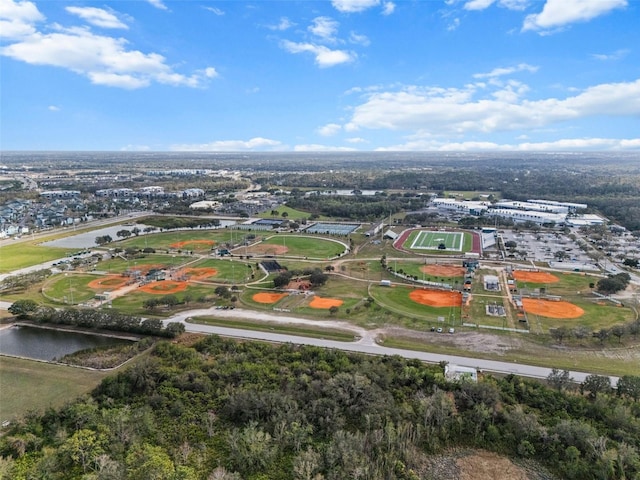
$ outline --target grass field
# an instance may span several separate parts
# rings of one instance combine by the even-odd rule
[[[0,421],[12,420],[22,416],[32,411],[42,412],[49,407],[59,407],[79,396],[87,393],[97,386],[108,373],[69,367],[34,361],[2,356],[0,360]]]
[[[23,268],[66,257],[67,253],[72,253],[78,251],[78,249],[69,249],[39,246],[28,242],[22,242],[11,245],[0,247],[0,273],[8,273]]]
[[[428,325],[434,325],[441,322],[438,321],[439,317],[444,317],[445,324],[457,325],[460,324],[461,307],[433,307],[417,303],[409,298],[409,293],[416,288],[410,287],[398,286],[390,288],[388,287],[375,285],[370,288],[370,294],[378,303],[384,307],[401,314],[408,316],[413,317],[414,321],[410,323],[421,328]]]
[[[473,240],[471,234],[464,232],[454,232],[421,230],[416,230],[411,233],[403,245],[402,248],[412,251],[423,253],[425,252],[447,254],[458,254],[472,250]],[[440,244],[444,244],[446,248],[442,250],[438,248]]]
[[[124,248],[132,247],[133,248],[143,249],[147,247],[157,249],[172,249],[191,250],[200,252],[211,250],[211,245],[193,243],[180,247],[172,247],[172,245],[177,243],[201,240],[217,242],[213,246],[233,241],[232,239],[239,242],[243,236],[242,232],[224,229],[217,230],[191,230],[166,232],[144,235],[117,242],[117,246]]]
[[[59,303],[78,304],[92,299],[98,291],[87,286],[88,283],[98,278],[96,275],[70,274],[60,274],[48,280],[43,287],[43,292],[46,296]]]
[[[243,320],[232,320],[209,317],[195,317],[190,320],[190,323],[202,324],[233,328],[240,328],[246,330],[262,331],[315,338],[319,338],[347,342],[353,341],[354,337],[353,333],[336,329],[331,329],[316,327],[284,324],[278,323],[269,323],[257,321]]]
[[[280,205],[275,211],[279,214],[277,216],[271,215],[271,210],[266,211],[258,215],[258,217],[271,219],[282,218],[282,214],[285,213],[287,214],[287,219],[295,221],[296,220],[308,219],[311,214],[310,213],[294,209],[284,205]],[[331,219],[330,217],[320,216],[315,220],[322,221],[326,221]]]
[[[96,270],[112,273],[122,273],[129,269],[134,270],[139,266],[148,265],[160,265],[168,268],[182,265],[193,259],[192,257],[176,255],[162,254],[146,254],[136,259],[127,261],[120,257],[116,257],[99,263]]]
[[[344,252],[344,246],[339,243],[319,237],[292,235],[274,235],[261,242],[260,245],[274,245],[286,247],[287,251],[285,255],[298,256],[320,259],[324,259],[336,256]]]

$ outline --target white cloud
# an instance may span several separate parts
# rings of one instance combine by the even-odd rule
[[[230,140],[216,141],[204,144],[178,144],[170,146],[170,150],[175,151],[256,151],[267,150],[274,151],[285,150],[287,147],[278,141],[260,137],[256,137],[249,140]]]
[[[113,13],[103,9],[92,7],[79,7],[69,6],[64,9],[69,13],[76,15],[91,24],[102,28],[119,29],[128,29],[128,26],[124,23]]]
[[[130,151],[134,152],[139,151],[137,152],[144,151],[151,151],[151,147],[147,145],[142,145],[128,144],[130,145],[126,145],[119,150],[122,151]]]
[[[474,74],[473,78],[481,79],[486,78],[493,78],[511,74],[517,72],[526,71],[531,73],[535,73],[538,69],[538,67],[529,65],[529,64],[522,63],[515,66],[509,67],[502,67],[496,68],[490,72],[486,73],[482,73]]]
[[[284,31],[290,28],[295,25],[295,24],[290,21],[287,17],[282,17],[279,22],[278,24],[272,25],[268,25],[267,28],[278,31]]]
[[[332,0],[332,5],[339,11],[345,13],[356,13],[361,12],[370,8],[380,5],[380,0]]]
[[[447,30],[450,31],[456,30],[459,27],[460,23],[460,19],[456,17],[451,21],[447,27]]]
[[[342,50],[332,50],[325,46],[308,43],[297,43],[286,40],[281,43],[282,47],[291,53],[302,53],[306,52],[311,53],[315,56],[315,60],[317,65],[322,68],[335,66],[340,64],[352,62],[356,57],[355,53]]]
[[[55,112],[60,111],[60,108],[58,106],[54,105],[50,105],[47,107],[49,111],[51,111]]]
[[[13,43],[0,48],[0,54],[34,65],[48,65],[67,69],[88,78],[95,84],[128,89],[142,88],[154,82],[177,86],[199,87],[203,85],[205,78],[213,78],[218,74],[212,67],[187,75],[177,73],[168,66],[164,57],[156,53],[146,53],[128,49],[126,39],[116,38],[94,34],[85,28],[73,28],[65,29],[57,26],[58,30],[48,34],[36,32]]]
[[[548,98],[529,100],[522,98],[528,87],[515,81],[491,90],[492,86],[480,89],[475,85],[468,85],[463,88],[418,87],[410,86],[397,91],[376,92],[367,94],[364,103],[353,107],[351,120],[344,126],[346,131],[356,131],[364,128],[371,129],[406,130],[419,133],[428,132],[433,135],[459,135],[471,132],[482,132],[487,133],[541,127],[564,121],[596,116],[640,116],[640,80],[630,82],[603,84],[588,88],[573,96],[565,98]]]
[[[368,143],[368,141],[363,138],[359,137],[353,137],[345,139],[346,142],[355,144]]]
[[[317,17],[312,20],[312,25],[309,26],[308,29],[312,34],[326,41],[331,42],[335,42],[335,36],[337,32],[339,24],[338,22],[328,17]]]
[[[512,144],[501,144],[493,142],[472,141],[458,142],[442,142],[430,140],[419,140],[391,146],[378,148],[377,151],[442,151],[457,152],[480,151],[547,151],[551,152],[562,151],[572,151],[589,150],[594,151],[609,150],[613,151],[622,150],[631,150],[640,149],[640,138],[636,139],[585,138],[564,139],[548,142],[527,142]]]
[[[392,2],[385,2],[383,5],[383,10],[382,14],[386,16],[391,15],[395,10],[396,5]]]
[[[329,146],[325,145],[313,144],[303,144],[294,146],[294,151],[299,152],[344,152],[357,151],[357,149],[349,147]]]
[[[147,0],[149,4],[150,4],[156,8],[163,10],[168,10],[168,7],[164,4],[162,0]]]
[[[465,10],[474,11],[484,10],[488,8],[495,3],[499,6],[511,10],[524,10],[528,4],[530,0],[496,0],[473,0],[468,0],[463,7]]]
[[[323,136],[332,136],[338,133],[342,128],[342,126],[338,124],[333,123],[329,123],[331,124],[328,124],[318,128],[318,133]]]
[[[350,43],[356,44],[364,46],[369,46],[370,42],[369,38],[365,35],[356,34],[355,32],[350,32],[350,36],[349,39]]]
[[[211,12],[218,16],[224,16],[225,14],[226,13],[222,10],[218,8],[214,7],[204,6],[203,8],[206,10]]]
[[[523,31],[534,30],[543,33],[558,29],[575,22],[585,22],[618,8],[623,8],[627,6],[627,0],[547,0],[541,13],[535,14],[531,14],[526,16],[522,29]]]
[[[466,2],[463,8],[467,10],[483,10],[487,8],[492,5],[495,1],[496,0],[468,0],[470,1]]]
[[[28,1],[16,2],[12,0],[0,0],[0,38],[7,39],[17,39],[31,35],[36,31],[34,25],[45,20],[45,17],[39,11],[34,3]]]
[[[605,61],[614,61],[619,60],[627,56],[631,52],[627,49],[620,49],[610,54],[592,54],[592,57],[598,60]]]

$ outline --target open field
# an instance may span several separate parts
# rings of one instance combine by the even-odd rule
[[[354,337],[353,333],[336,329],[330,329],[319,327],[302,326],[246,320],[229,320],[212,317],[195,317],[190,320],[190,323],[202,324],[250,330],[273,332],[282,334],[297,335],[314,338],[319,338],[347,342],[353,341]]]
[[[262,254],[281,255],[305,257],[320,259],[325,259],[336,256],[344,252],[344,246],[340,243],[319,237],[292,235],[274,235],[259,243],[248,247],[246,251],[250,254]],[[268,246],[279,247],[273,249],[270,251]]]
[[[128,270],[134,270],[147,271],[151,268],[160,269],[180,266],[194,259],[192,257],[175,255],[161,254],[144,254],[139,257],[131,260],[126,260],[120,257],[115,257],[109,260],[103,261],[98,264],[97,269],[109,273],[123,273]]]
[[[59,303],[76,304],[85,302],[92,299],[98,293],[111,290],[107,286],[99,289],[91,288],[89,284],[99,278],[95,275],[79,274],[59,274],[46,281],[42,289],[45,296]]]
[[[291,221],[306,219],[310,218],[310,213],[294,209],[285,205],[281,205],[275,210],[278,214],[277,216],[271,215],[271,210],[266,211],[259,214],[258,213],[258,217],[272,219],[283,218],[281,214],[286,213],[286,218]],[[331,217],[326,217],[321,215],[315,220],[319,221],[323,221],[332,220]]]
[[[66,257],[66,255],[77,251],[77,249],[56,248],[39,246],[30,242],[22,242],[14,244],[0,247],[0,273],[8,273],[20,269],[46,262]]]
[[[48,407],[60,407],[74,398],[87,393],[97,386],[108,373],[75,368],[36,361],[2,356],[0,360],[0,421],[11,420],[23,416],[32,411],[42,412]]]
[[[216,246],[224,243],[231,242],[232,237],[240,239],[238,232],[233,230],[221,229],[217,230],[190,230],[166,232],[147,234],[120,241],[115,244],[123,249],[129,247],[143,249],[147,247],[157,249],[166,249],[194,251],[200,252],[209,251]]]

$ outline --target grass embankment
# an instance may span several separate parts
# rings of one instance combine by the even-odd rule
[[[589,350],[569,349],[556,349],[529,342],[524,343],[521,348],[501,354],[474,351],[449,345],[434,343],[424,343],[408,337],[398,336],[387,336],[381,344],[386,347],[453,355],[532,365],[543,367],[582,371],[605,375],[638,375],[638,358],[640,358],[640,346],[636,345],[632,347],[617,349]]]
[[[60,407],[74,398],[90,391],[97,386],[107,373],[29,360],[3,356],[0,360],[0,421],[11,420],[18,418],[32,411],[42,412],[49,407]]]
[[[301,336],[313,338],[318,338],[338,341],[349,342],[354,341],[354,334],[350,332],[334,329],[329,329],[317,327],[301,326],[296,325],[244,320],[232,320],[209,317],[194,317],[189,320],[189,323],[208,325],[248,330],[260,331]]]
[[[0,247],[0,273],[9,273],[24,268],[46,262],[66,257],[70,253],[78,251],[78,249],[71,249],[39,246],[34,242],[22,242],[14,244]]]

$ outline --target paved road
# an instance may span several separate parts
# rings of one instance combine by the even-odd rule
[[[191,317],[202,316],[214,316],[224,318],[251,318],[253,311],[237,309],[231,311],[212,308],[178,313],[164,322],[179,322],[184,323],[187,331],[192,332],[281,343],[289,343],[314,346],[377,355],[396,355],[409,359],[416,359],[431,363],[438,363],[444,361],[450,364],[471,367],[490,372],[506,374],[514,374],[526,377],[541,379],[547,378],[551,372],[550,368],[540,367],[516,363],[487,360],[468,357],[407,350],[385,347],[376,343],[374,334],[344,322],[325,322],[307,321],[319,326],[331,326],[335,328],[350,329],[361,336],[359,340],[352,342],[345,342],[258,331],[254,331],[189,323],[185,320]],[[267,314],[260,314],[272,321],[279,318],[282,323],[292,320],[296,323],[305,323],[305,320],[292,317],[271,316]],[[570,375],[576,382],[583,382],[590,373],[571,370]],[[617,385],[618,377],[610,376],[612,385]]]

